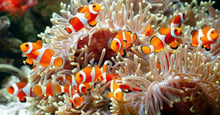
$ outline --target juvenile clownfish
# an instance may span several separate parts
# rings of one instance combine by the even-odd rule
[[[80,7],[78,10],[78,12],[74,17],[70,18],[68,22],[69,22],[70,26],[68,26],[65,28],[66,32],[68,32],[70,35],[73,31],[76,32],[80,30],[87,24],[88,24],[93,27],[94,26],[97,24],[96,17],[97,17],[99,12],[100,12],[101,6],[100,4],[92,4],[84,7]]]
[[[84,103],[85,99],[84,96],[80,96],[77,92],[73,92],[72,96],[70,98],[69,96],[69,101],[72,105],[73,108],[76,108],[80,106]]]
[[[185,13],[181,12],[179,12],[174,18],[169,20],[169,25],[172,27],[180,27],[182,22],[183,24],[185,21]]]
[[[144,33],[145,36],[151,36],[155,34],[153,29],[151,28],[151,24],[149,24],[146,29]]]
[[[116,99],[118,101],[122,101],[123,99],[123,93],[121,89],[117,83],[116,84],[116,79],[115,78],[111,81],[110,90],[111,92],[108,93],[108,97],[111,99]]]
[[[169,28],[161,27],[162,28],[158,28],[160,29],[158,30],[160,34],[158,35],[154,35],[151,37],[150,44],[149,46],[140,46],[138,50],[142,53],[144,54],[148,54],[154,51],[155,52],[159,52],[163,50],[166,44],[168,44],[172,49],[176,49],[178,48],[178,44],[176,40],[177,38],[181,33],[181,29],[177,27],[173,27]]]
[[[119,52],[121,56],[125,56],[126,54],[125,49],[131,47],[132,44],[136,41],[137,37],[136,33],[132,33],[131,31],[123,31],[119,30],[115,37],[113,39],[110,44],[110,47],[113,51],[118,52]]]
[[[89,82],[93,83],[97,81],[98,76],[101,76],[102,74],[101,70],[96,64],[94,67],[90,66],[88,66],[84,68],[77,73],[75,75],[75,80],[78,85],[82,83],[91,83]]]
[[[21,103],[22,102],[26,102],[26,97],[32,97],[37,96],[33,93],[32,88],[32,83],[28,83],[27,80],[21,80],[21,81],[15,84],[14,84],[7,89],[8,93],[13,94],[11,95],[17,96]]]
[[[18,96],[18,92],[20,96],[20,94],[21,89],[22,89],[27,85],[28,81],[27,79],[23,79],[21,80],[19,81],[21,82],[18,82],[8,87],[7,92],[12,95],[14,96]],[[19,100],[21,101],[25,101],[25,99],[23,99],[20,97]]]
[[[39,39],[36,43],[28,42],[23,43],[20,47],[20,48],[23,53],[23,55],[27,57],[26,61],[25,62],[31,65],[36,61],[36,62],[40,63],[41,66],[46,67],[50,65],[54,65],[56,67],[62,67],[64,64],[64,59],[61,57],[54,57],[54,51],[52,49],[48,49],[42,48],[42,43]]]
[[[201,29],[197,30],[193,30],[191,33],[191,45],[195,47],[199,46],[197,45],[202,45],[202,47],[206,49],[208,52],[211,48],[211,44],[214,44],[219,36],[218,31],[213,28],[211,28],[207,26],[203,26]]]

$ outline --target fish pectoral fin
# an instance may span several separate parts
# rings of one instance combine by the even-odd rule
[[[169,44],[170,48],[175,49],[179,48],[178,47],[178,43],[175,41],[173,42],[172,42]]]
[[[108,93],[108,98],[113,98],[114,97],[113,93],[108,92],[110,93]]]
[[[92,20],[87,23],[92,27],[94,27],[97,23],[97,21],[96,20]]]
[[[123,40],[123,45],[126,45],[127,44],[127,40]]]
[[[206,51],[210,51],[211,47],[210,44],[206,44],[208,45],[202,45],[205,49]]]
[[[30,65],[34,64],[33,63],[33,60],[31,58],[27,58],[25,62]]]
[[[85,13],[86,11],[86,7],[80,7],[80,9],[79,7],[77,11],[80,13]]]
[[[159,31],[160,34],[164,35],[168,35],[169,33],[169,28],[164,27],[160,27],[158,31]]]
[[[124,50],[120,50],[119,52],[122,57],[125,57],[126,55],[126,51]]]

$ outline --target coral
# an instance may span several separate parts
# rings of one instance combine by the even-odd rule
[[[219,16],[220,12],[212,7],[214,2],[202,2],[198,6],[198,2],[194,0],[190,3],[184,3],[178,0],[159,0],[155,1],[151,0],[140,0],[136,1],[128,0],[91,0],[91,2],[101,4],[102,8],[97,18],[97,25],[93,27],[87,25],[79,31],[70,34],[66,32],[64,28],[69,25],[68,20],[76,14],[79,7],[90,4],[85,0],[72,0],[69,6],[61,2],[61,7],[60,14],[54,12],[51,19],[52,27],[46,27],[46,30],[38,35],[43,41],[42,47],[45,48],[53,49],[55,57],[62,57],[66,60],[64,66],[60,67],[55,67],[51,65],[43,68],[37,61],[27,80],[34,86],[40,84],[44,86],[51,81],[56,81],[58,78],[63,77],[67,74],[74,75],[81,70],[89,65],[93,66],[97,64],[100,68],[107,64],[107,73],[116,74],[122,78],[122,84],[128,85],[131,89],[135,88],[141,91],[123,89],[124,100],[120,101],[107,98],[107,93],[110,92],[109,83],[105,84],[101,82],[97,82],[92,85],[86,94],[80,94],[80,96],[84,96],[85,100],[82,105],[73,108],[69,100],[69,95],[64,93],[51,96],[46,96],[43,98],[36,96],[27,97],[27,103],[31,104],[28,109],[30,114],[99,114],[147,114],[151,115],[168,114],[204,114],[210,112],[214,114],[220,109],[220,94],[219,90],[220,68],[219,48],[220,40],[218,39],[216,43],[211,45],[211,50],[207,52],[204,48],[191,46],[190,34],[193,29],[198,29],[205,25],[215,28],[220,33],[219,20]],[[168,27],[168,20],[179,12],[185,12],[187,21],[180,27],[183,33],[180,37],[179,46],[176,50],[166,46],[161,52],[148,54],[143,54],[138,50],[138,46],[143,45],[149,45],[150,37],[143,34],[150,23],[155,33],[159,27]],[[123,31],[128,30],[137,34],[137,40],[130,48],[124,49],[127,53],[125,57],[114,52],[108,45],[120,29]],[[159,62],[160,68],[157,67]],[[207,108],[207,111],[202,110]]]

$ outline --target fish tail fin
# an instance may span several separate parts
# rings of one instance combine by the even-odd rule
[[[64,59],[61,57],[53,57],[53,65],[56,67],[62,67],[64,64]]]
[[[55,94],[56,92],[58,94],[64,92],[62,90],[62,86],[59,84],[55,84],[54,87]]]
[[[139,49],[139,53],[140,52],[143,54],[148,54],[152,52],[152,49],[148,46],[139,46],[138,51]]]
[[[42,97],[43,93],[43,89],[42,89],[41,85],[36,85],[35,87],[34,85],[33,91],[37,96]]]
[[[113,93],[108,92],[110,93],[106,94],[108,95],[108,99],[109,97],[110,99],[114,97]]]
[[[154,50],[155,52],[159,52],[163,50],[164,46],[163,42],[156,36],[152,36],[151,41],[150,39],[150,43],[153,47],[154,45]]]
[[[191,32],[191,45],[195,47],[198,46],[198,39],[197,41],[198,34],[198,30],[194,30],[192,31]]]

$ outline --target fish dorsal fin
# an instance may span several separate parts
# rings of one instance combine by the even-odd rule
[[[87,8],[88,7],[80,7],[80,9],[79,7],[77,11],[80,13],[85,13]]]
[[[209,26],[205,25],[203,26],[201,27],[203,28],[201,28],[204,33],[207,33],[211,28]]]
[[[36,43],[38,45],[42,47],[42,41],[41,40],[37,40]]]
[[[207,25],[203,25],[201,28],[202,29],[210,28],[209,29],[211,28]]]
[[[169,33],[169,28],[164,27],[160,27],[158,30],[160,34],[164,35],[168,35]]]
[[[173,19],[169,19],[168,23],[170,26],[173,21]]]

